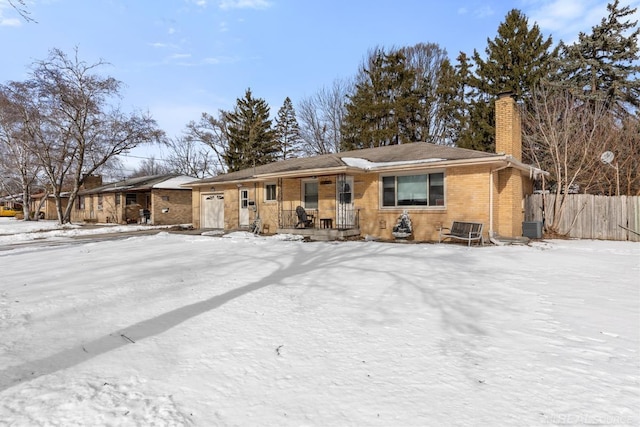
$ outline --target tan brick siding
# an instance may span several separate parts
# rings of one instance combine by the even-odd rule
[[[187,190],[154,189],[151,194],[151,216],[152,224],[157,225],[186,224],[192,224],[192,192]]]
[[[486,166],[467,166],[447,169],[445,173],[445,206],[408,209],[414,228],[414,241],[437,241],[439,226],[449,227],[453,221],[471,221],[484,223],[484,238],[488,238],[490,214],[490,168]],[[392,239],[392,229],[404,208],[382,208],[380,201],[380,175],[376,173],[362,173],[354,176],[354,204],[359,213],[361,236],[367,235],[385,239]],[[525,189],[522,182],[529,181],[511,168],[494,173],[494,225],[499,225],[496,231],[505,236],[517,236],[521,234],[522,204]],[[264,183],[243,187],[249,190],[249,198],[255,202],[266,232],[273,233],[278,227],[278,203],[264,201]],[[318,217],[336,219],[336,175],[318,177],[319,201]],[[282,199],[282,210],[292,211],[301,203],[301,188],[303,179],[281,179],[277,188],[278,197]],[[223,187],[216,185],[216,191],[225,190],[225,230],[238,229],[239,191],[236,185]],[[194,188],[193,206],[194,226],[199,227],[200,191]],[[250,212],[250,220],[255,219],[255,212]],[[424,171],[419,173],[428,173],[433,171]]]
[[[147,193],[136,193],[137,204],[126,206],[126,193],[102,193],[102,203],[100,207],[98,194],[84,195],[84,209],[78,209],[77,199],[71,213],[71,222],[78,222],[91,221],[99,223],[112,223],[125,224],[129,222],[138,222],[140,209],[146,208]],[[151,203],[150,208],[152,225],[192,224],[192,190],[176,190],[154,189],[151,193]],[[169,200],[161,200],[164,195]],[[119,197],[119,203],[116,203],[116,197]],[[169,209],[165,214],[162,209]]]

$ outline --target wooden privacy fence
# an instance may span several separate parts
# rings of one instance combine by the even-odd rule
[[[559,228],[559,232],[575,238],[609,240],[631,241],[640,242],[640,236],[634,233],[640,233],[640,196],[601,196],[585,194],[571,194],[565,196],[567,199],[564,213]],[[544,218],[545,224],[552,224],[553,216],[556,195],[552,194],[534,194],[526,197],[525,202],[525,221],[543,221],[543,202],[544,204]]]

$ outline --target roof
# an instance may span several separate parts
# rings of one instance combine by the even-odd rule
[[[498,154],[422,142],[372,148],[335,153],[303,158],[295,158],[246,169],[188,183],[187,186],[195,186],[213,183],[224,183],[253,180],[270,179],[280,176],[303,176],[335,173],[377,171],[423,167],[443,167],[449,165],[483,162],[509,163],[513,166],[523,170],[531,169],[512,157],[504,154]]]
[[[179,176],[172,174],[167,175],[154,175],[132,178],[106,184],[94,188],[79,191],[78,195],[83,195],[100,193],[121,192],[127,191],[131,192],[136,191],[147,191],[153,189],[173,189],[186,190],[182,184],[193,181],[194,177],[184,176]]]

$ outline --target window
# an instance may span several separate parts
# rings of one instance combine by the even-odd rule
[[[120,193],[116,193],[115,196],[115,202],[116,206],[120,204],[121,193],[120,195]]]
[[[276,184],[265,184],[265,201],[276,201],[277,197],[276,186]]]
[[[304,207],[307,209],[318,209],[318,181],[308,181],[303,183],[303,195]]]
[[[85,208],[85,200],[84,196],[78,196],[77,201],[77,209],[80,210],[84,210]]]
[[[103,195],[101,194],[100,193],[97,197],[97,210],[103,210]]]
[[[338,180],[337,184],[338,188],[338,202],[341,204],[352,204],[352,191],[350,183],[345,180]]]
[[[134,193],[127,193],[126,196],[126,205],[132,205],[137,204],[137,195]]]
[[[430,174],[385,176],[382,179],[382,206],[387,207],[410,206],[444,206],[444,173],[434,173]]]
[[[249,202],[248,197],[248,190],[240,190],[240,205],[242,209],[248,209]]]

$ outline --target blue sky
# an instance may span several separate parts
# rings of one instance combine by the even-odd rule
[[[295,104],[336,80],[353,76],[368,51],[375,47],[409,46],[422,42],[438,43],[454,59],[460,51],[484,50],[487,38],[495,38],[498,27],[510,9],[517,8],[526,14],[531,25],[536,21],[546,37],[551,35],[555,41],[574,41],[579,31],[587,32],[605,16],[607,0],[455,0],[443,1],[419,0],[134,0],[27,0],[27,8],[37,23],[24,22],[5,0],[0,0],[0,58],[0,82],[26,79],[29,65],[35,60],[44,59],[51,48],[58,48],[70,54],[78,46],[80,58],[90,63],[103,59],[111,64],[100,71],[124,82],[122,108],[148,110],[169,136],[178,136],[189,120],[197,120],[204,111],[214,114],[220,109],[230,110],[250,87],[254,96],[266,99],[274,116],[288,95]],[[640,6],[640,0],[621,0],[622,5]]]

